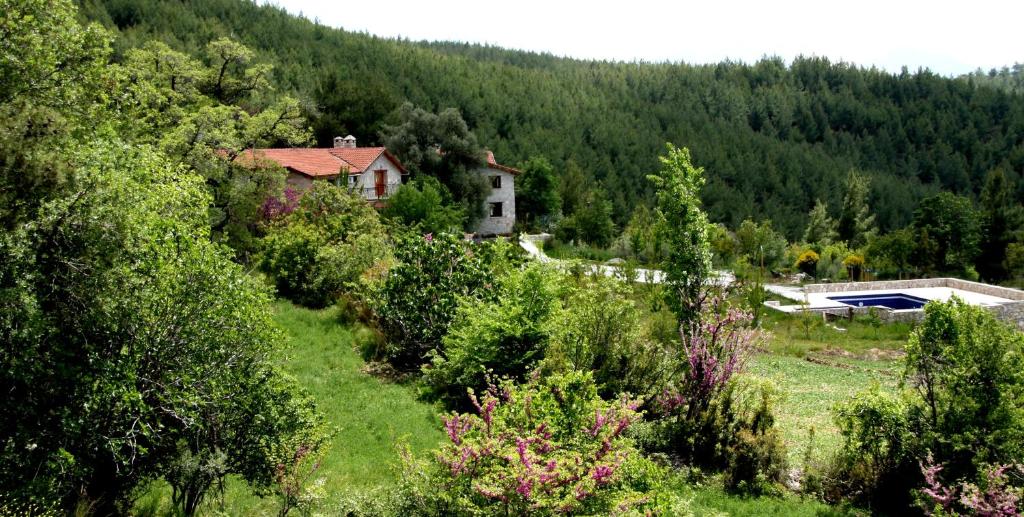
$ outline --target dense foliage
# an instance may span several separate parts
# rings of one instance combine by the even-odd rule
[[[429,111],[457,108],[480,142],[510,164],[544,154],[561,177],[575,164],[609,191],[617,225],[625,225],[634,206],[651,201],[653,190],[643,177],[658,167],[657,154],[664,141],[684,144],[710,173],[703,197],[710,219],[735,228],[743,219],[770,220],[791,240],[803,233],[806,214],[818,198],[831,207],[842,207],[842,185],[849,170],[858,169],[871,178],[870,199],[880,229],[885,232],[908,224],[918,201],[940,188],[977,196],[987,172],[1001,165],[1015,173],[1012,182],[1019,192],[1024,161],[1024,103],[1020,96],[965,80],[947,79],[926,70],[891,73],[816,57],[798,57],[788,65],[772,56],[751,64],[728,62],[706,65],[582,61],[478,45],[397,41],[333,29],[268,5],[230,0],[204,0],[185,3],[150,0],[82,0],[85,16],[121,30],[118,53],[153,38],[194,54],[217,37],[232,35],[275,66],[266,77],[282,92],[295,91],[318,108],[314,120],[320,145],[330,145],[330,137],[355,132],[362,142],[377,143],[383,117],[407,100]]]
[[[469,243],[452,234],[402,235],[395,244],[395,257],[398,263],[388,271],[369,300],[378,326],[388,340],[379,355],[401,370],[415,370],[428,361],[428,353],[441,347],[443,339],[456,316],[456,309],[467,296],[493,300],[495,295],[494,280],[512,259],[511,245],[502,241],[482,244]]]
[[[372,269],[381,269],[381,264],[387,262],[390,254],[385,229],[374,209],[360,196],[326,182],[317,182],[312,189],[304,193],[295,209],[272,225],[266,236],[261,242],[262,251],[260,257],[261,268],[275,281],[279,294],[298,303],[314,307],[323,307],[335,301],[341,294],[358,290],[363,276]]]
[[[5,200],[0,216],[0,399],[0,490],[14,506],[68,513],[118,514],[129,511],[133,498],[151,481],[162,480],[171,485],[173,502],[182,514],[192,515],[207,494],[233,474],[262,494],[279,482],[277,471],[290,469],[295,450],[319,450],[327,438],[312,403],[272,363],[282,338],[270,320],[268,291],[232,260],[233,250],[216,243],[210,217],[216,195],[202,174],[153,138],[160,125],[139,116],[139,95],[153,85],[135,65],[108,67],[107,37],[100,28],[79,26],[69,2],[0,2],[0,29],[3,33],[0,85],[0,188]],[[198,106],[178,106],[174,114],[190,120]]]
[[[924,322],[913,332],[907,346],[904,381],[910,390],[902,397],[887,396],[872,390],[839,408],[837,416],[845,445],[833,468],[830,485],[833,493],[892,510],[911,502],[912,490],[923,489],[925,507],[929,510],[936,506],[961,513],[972,507],[971,498],[942,500],[942,493],[950,496],[957,485],[966,493],[1001,481],[991,479],[993,471],[1004,472],[1024,462],[1024,408],[1022,367],[1024,335],[1001,322],[984,309],[954,299],[947,303],[928,303]],[[991,489],[1017,491],[1021,487],[1020,479],[1014,476]]]
[[[531,264],[521,270],[514,270],[494,281],[494,294],[483,300],[470,296],[461,301],[441,347],[430,352],[430,365],[424,368],[424,380],[436,396],[444,398],[450,407],[466,406],[465,396],[467,389],[484,390],[491,379],[507,378],[520,380],[544,357],[552,331],[553,318],[561,308],[561,279],[553,269],[539,264]]]

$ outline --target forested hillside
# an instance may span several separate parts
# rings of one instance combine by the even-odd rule
[[[726,62],[713,65],[593,62],[455,43],[420,43],[386,39],[334,29],[288,14],[279,8],[235,0],[160,1],[156,0],[81,0],[83,16],[119,29],[118,54],[153,37],[194,55],[212,39],[227,35],[258,51],[259,58],[274,65],[271,80],[280,94],[294,92],[308,103],[317,140],[325,146],[333,135],[353,133],[365,144],[376,143],[382,123],[405,100],[429,110],[457,107],[483,144],[493,149],[501,161],[514,164],[538,155],[546,156],[560,171],[576,164],[606,187],[621,225],[638,203],[651,203],[652,189],[645,176],[658,168],[656,158],[667,140],[688,147],[709,175],[704,198],[711,219],[735,227],[746,218],[769,219],[791,239],[800,235],[817,197],[834,207],[841,205],[843,180],[852,167],[871,175],[871,205],[882,231],[906,226],[921,198],[942,189],[977,197],[987,172],[1002,167],[1018,193],[1024,192],[1024,96],[970,81],[944,78],[927,71],[894,74],[816,58],[800,58],[790,65],[771,57],[752,64]]]

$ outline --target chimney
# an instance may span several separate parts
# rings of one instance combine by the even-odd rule
[[[333,138],[333,147],[336,148],[340,148],[344,147],[344,140],[341,136],[337,136]]]

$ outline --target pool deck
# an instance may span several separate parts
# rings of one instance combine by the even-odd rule
[[[909,295],[930,301],[947,301],[954,295],[966,302],[975,305],[989,307],[1014,302],[1014,300],[956,288],[944,287],[927,287],[859,290],[847,290],[831,292],[817,292],[807,293],[799,286],[765,285],[766,289],[775,294],[795,301],[800,305],[783,305],[772,307],[785,312],[797,312],[803,310],[818,310],[847,308],[851,305],[829,300],[829,296],[848,296],[893,294],[897,293]]]

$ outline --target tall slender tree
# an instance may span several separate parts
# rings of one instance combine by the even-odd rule
[[[855,249],[864,245],[875,232],[875,217],[869,208],[870,180],[867,176],[855,170],[851,169],[848,174],[845,185],[846,191],[837,226],[838,238],[848,243],[850,247]]]
[[[701,208],[700,193],[705,182],[704,169],[693,165],[688,148],[678,148],[669,142],[666,155],[659,157],[662,167],[656,174],[648,176],[657,188],[657,208],[669,229],[667,233],[668,255],[663,264],[667,282],[666,302],[676,315],[684,332],[699,318],[707,295],[706,285],[712,272],[712,259],[709,240],[709,223],[706,215]]]

